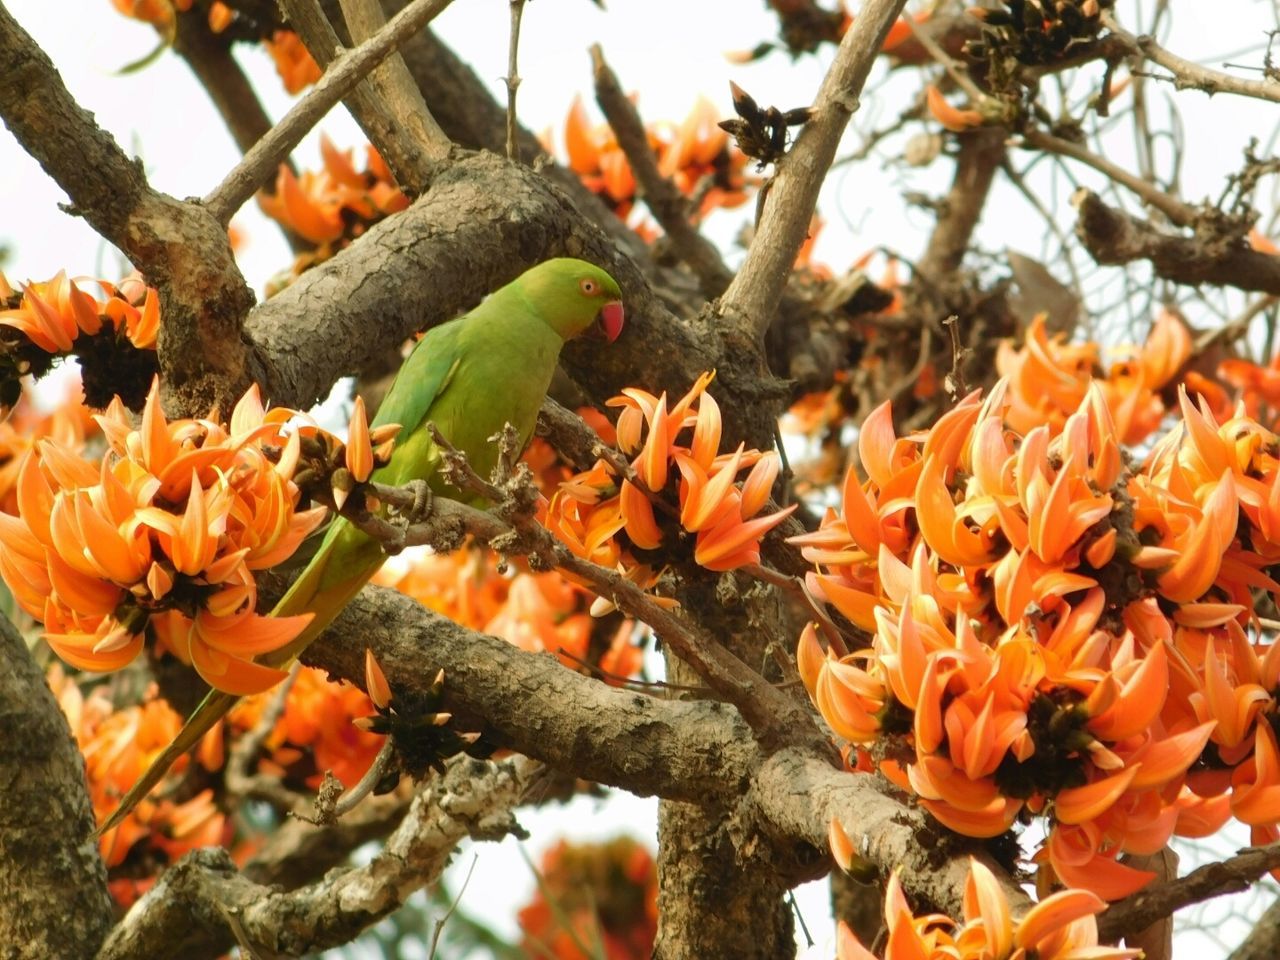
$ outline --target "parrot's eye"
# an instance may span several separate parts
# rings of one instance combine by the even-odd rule
[[[599,291],[599,285],[592,279],[585,278],[580,281],[580,288],[583,294],[589,296],[595,296]]]

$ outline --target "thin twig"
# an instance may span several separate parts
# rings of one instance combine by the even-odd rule
[[[478,861],[478,855],[474,855],[466,875],[457,895],[453,900],[444,914],[434,925],[429,954],[429,960],[434,960],[440,937],[447,922],[455,912],[470,882],[475,866]]]
[[[379,783],[386,773],[395,755],[394,739],[388,735],[373,762],[358,782],[335,799],[330,800],[322,787],[315,800],[314,807],[314,815],[309,817],[297,812],[293,814],[307,822],[319,825],[329,825],[335,822],[361,802]]]
[[[847,656],[850,651],[843,635],[830,616],[823,603],[816,598],[802,579],[784,574],[762,564],[752,564],[743,568],[744,572],[794,594],[802,600],[814,615],[827,638],[833,652],[839,657]]]
[[[912,16],[907,16],[901,19],[908,27],[914,38],[947,73],[961,90],[965,92],[975,106],[987,98],[961,65],[948,54],[933,37],[930,31],[926,29]]]
[[[1149,205],[1165,214],[1174,225],[1185,227],[1192,225],[1197,215],[1195,208],[1171,196],[1150,183],[1079,145],[1034,128],[1030,128],[1023,132],[1023,140],[1026,145],[1070,158],[1090,166],[1116,184],[1122,185]]]
[[[517,91],[521,81],[517,68],[518,50],[521,22],[525,0],[509,0],[510,18],[510,35],[509,42],[508,75],[504,78],[507,89],[506,146],[507,158],[519,163],[518,128],[516,107],[517,101]]]
[[[449,5],[450,0],[415,0],[367,41],[336,59],[315,87],[294,106],[279,123],[250,150],[217,187],[206,196],[204,204],[217,220],[225,225],[239,208],[274,174],[279,165],[313,127],[336,103],[353,90],[383,60]],[[447,156],[449,148],[447,138],[435,142],[432,157],[438,161]]]

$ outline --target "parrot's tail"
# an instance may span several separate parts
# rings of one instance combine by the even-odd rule
[[[333,525],[315,556],[272,611],[272,616],[291,616],[309,612],[315,615],[299,636],[283,647],[259,658],[267,666],[282,667],[291,662],[335,619],[342,609],[376,573],[385,558],[381,545],[340,518]],[[95,838],[118,825],[165,776],[176,761],[195,746],[232,708],[240,697],[211,689],[187,720],[173,741],[152,762],[121,800],[118,806],[95,832]]]

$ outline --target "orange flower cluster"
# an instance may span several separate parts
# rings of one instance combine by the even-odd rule
[[[528,956],[561,960],[648,960],[652,952],[657,924],[657,889],[656,866],[649,852],[632,838],[622,837],[603,843],[574,845],[563,840],[544,855],[541,866],[542,878],[533,901],[519,912],[518,921],[524,933],[524,950]]]
[[[622,532],[633,549],[648,552],[661,546],[666,538],[655,514],[655,501],[671,509],[670,526],[696,536],[694,560],[708,570],[725,571],[759,561],[759,544],[764,535],[792,512],[794,506],[761,517],[781,464],[777,453],[739,448],[731,454],[719,454],[722,425],[718,405],[706,390],[714,374],[703,374],[688,393],[669,407],[665,392],[659,398],[639,388],[627,388],[608,405],[622,408],[617,424],[617,446],[634,461],[635,480],[620,478],[605,460],[561,485],[549,506],[545,524],[578,556],[611,568],[620,566],[639,583],[654,579],[648,566],[636,562],[616,536]],[[678,488],[678,509],[660,498],[671,480]],[[740,486],[737,481],[742,470],[749,472]],[[692,431],[684,442],[679,438],[687,431]]]
[[[647,129],[650,147],[657,157],[660,173],[671,180],[685,196],[700,196],[697,217],[704,217],[714,209],[737,207],[747,200],[746,156],[733,146],[727,133],[717,126],[719,118],[712,104],[701,97],[680,126],[650,125]],[[591,125],[581,96],[575,98],[566,121],[564,134],[569,166],[593,192],[600,196],[621,219],[627,219],[637,198],[637,185],[628,161],[608,123]]]
[[[100,464],[89,463],[74,450],[51,438],[41,440],[22,460],[15,489],[19,516],[0,515],[0,571],[20,606],[44,625],[46,639],[58,655],[78,669],[112,671],[130,662],[141,651],[148,629],[165,649],[192,665],[214,687],[235,694],[255,693],[275,684],[283,674],[253,661],[254,656],[283,646],[303,628],[310,617],[271,618],[256,613],[257,590],[252,572],[281,563],[323,518],[324,509],[297,512],[298,491],[291,478],[299,459],[300,434],[283,435],[281,426],[293,413],[285,408],[265,412],[255,386],[238,403],[227,426],[215,419],[166,421],[154,383],[137,429],[118,399],[97,419],[109,446]]]
[[[1012,919],[1010,908],[992,873],[978,861],[971,859],[964,899],[964,923],[958,923],[942,914],[912,915],[896,870],[887,884],[884,912],[887,937],[882,960],[1084,960],[1127,960],[1143,955],[1141,950],[1098,946],[1096,915],[1106,907],[1106,902],[1086,890],[1066,890],[1048,896],[1017,921]],[[876,960],[875,954],[863,946],[843,921],[838,927],[837,960]]]
[[[1145,437],[1144,407],[1111,380],[1061,377],[1064,346],[1053,357],[1035,330],[1021,364],[982,401],[975,392],[946,414],[924,436],[896,437],[887,403],[864,421],[857,444],[867,480],[849,470],[840,511],[830,510],[820,530],[795,539],[815,568],[808,578],[811,591],[873,637],[870,647],[843,658],[822,651],[814,626],[803,632],[798,653],[801,674],[819,710],[837,734],[855,744],[882,741],[880,769],[953,830],[973,836],[999,835],[1020,816],[1046,815],[1051,832],[1039,856],[1043,890],[1055,879],[1113,900],[1139,889],[1152,875],[1117,862],[1121,853],[1152,854],[1173,835],[1206,836],[1232,815],[1253,827],[1258,843],[1280,836],[1280,758],[1272,725],[1280,720],[1273,692],[1280,684],[1280,646],[1257,639],[1253,591],[1280,591],[1266,571],[1280,556],[1280,439],[1241,413],[1220,426],[1203,400],[1198,408],[1181,392],[1181,426],[1159,441],[1140,470],[1128,466],[1121,450],[1125,437]],[[1158,389],[1163,375],[1137,362],[1127,375],[1140,391]],[[1056,415],[1077,389],[1080,404],[1062,420]]]
[[[173,740],[182,725],[182,717],[152,693],[141,705],[115,710],[104,687],[98,686],[86,698],[72,679],[67,678],[60,665],[54,664],[47,678],[84,756],[87,785],[94,811],[99,822],[116,809],[119,799],[164,748]],[[159,870],[191,850],[224,843],[228,838],[228,824],[213,803],[212,790],[205,790],[186,800],[144,798],[119,825],[103,833],[98,840],[100,852],[110,874],[109,889],[121,907],[128,907],[152,885]],[[181,774],[188,760],[183,756],[169,776]]]
[[[472,547],[447,554],[419,553],[407,568],[395,569],[394,563],[382,567],[374,582],[397,589],[467,628],[501,637],[527,652],[554,652],[565,666],[578,670],[589,658],[593,618],[587,613],[588,594],[556,572],[533,573],[522,570],[506,576],[500,569],[496,554]],[[638,673],[642,662],[643,646],[633,643],[634,624],[630,620],[622,622],[608,649],[599,658],[600,669],[611,676],[628,677]]]
[[[104,329],[114,330],[117,337],[126,338],[137,348],[155,350],[160,320],[158,293],[154,288],[146,286],[135,273],[115,286],[104,280],[95,280],[106,296],[101,301],[80,289],[76,282],[61,271],[49,281],[26,283],[17,308],[0,310],[0,324],[19,330],[35,345],[50,353],[68,353],[80,334],[97,335]],[[13,294],[4,277],[0,274],[0,303]]]
[[[348,788],[354,786],[371,766],[385,738],[370,732],[353,723],[356,719],[369,716],[374,709],[369,697],[358,688],[347,683],[329,682],[324,671],[313,668],[302,668],[289,689],[281,715],[262,745],[269,754],[261,766],[271,773],[299,781],[312,789],[318,788],[328,770]],[[255,730],[276,694],[267,692],[239,701],[231,710],[227,720],[232,729],[242,732]]]
[[[351,151],[339,151],[326,136],[321,137],[323,168],[317,172],[305,171],[299,180],[286,164],[280,166],[273,195],[259,194],[259,204],[266,214],[307,241],[326,249],[324,256],[363,233],[371,224],[408,206],[410,201],[395,185],[390,170],[374,148],[368,145],[365,170],[356,170]]]

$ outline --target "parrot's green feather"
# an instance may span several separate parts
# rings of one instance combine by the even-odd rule
[[[371,425],[399,423],[402,427],[391,461],[372,475],[377,482],[400,486],[418,478],[427,482],[435,494],[455,499],[468,499],[440,477],[440,451],[425,426],[430,422],[458,449],[481,476],[488,476],[498,462],[498,446],[489,440],[511,422],[524,445],[530,438],[564,341],[586,330],[603,307],[620,299],[618,284],[602,270],[581,260],[559,259],[540,264],[496,292],[465,316],[427,332],[403,365]],[[284,647],[259,658],[266,665],[282,667],[296,658],[373,576],[386,558],[381,546],[340,516],[332,523],[317,553],[273,610],[275,617],[312,613],[313,619],[299,636]],[[98,832],[114,827],[161,780],[171,765],[224,716],[238,698],[215,690],[205,697],[172,743],[149,767]]]

